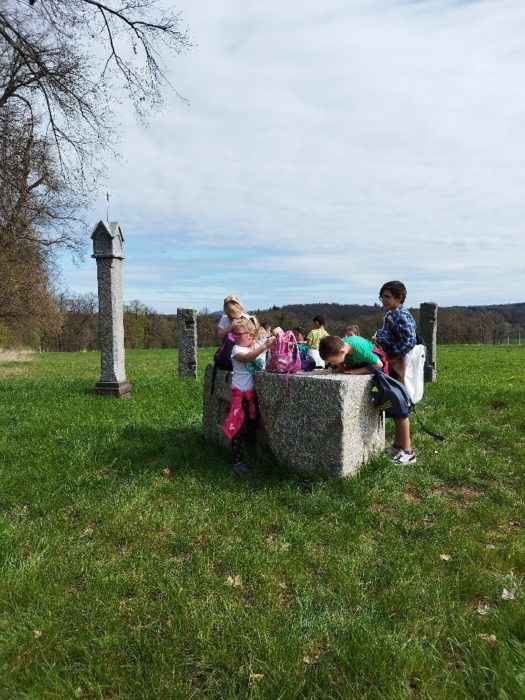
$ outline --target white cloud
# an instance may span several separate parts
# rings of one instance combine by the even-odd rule
[[[192,102],[189,107],[174,99],[144,130],[125,114],[124,165],[111,167],[111,218],[118,218],[126,235],[125,294],[166,312],[187,304],[217,308],[225,294],[235,291],[253,307],[303,301],[372,302],[383,280],[401,277],[408,287],[412,304],[431,299],[441,304],[523,301],[524,256],[515,247],[522,239],[525,204],[521,189],[525,173],[524,4],[511,0],[399,2],[383,0],[288,1],[273,10],[260,1],[194,0],[182,12],[199,44],[193,53],[174,62],[172,82]],[[93,218],[105,217],[105,204],[100,203]]]

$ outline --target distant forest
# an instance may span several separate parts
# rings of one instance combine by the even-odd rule
[[[98,349],[98,304],[96,294],[56,297],[52,314],[36,316],[3,317],[0,308],[0,348],[25,347],[46,351],[77,351]],[[458,306],[438,308],[438,323],[437,344],[495,344],[525,342],[525,302],[484,306]],[[287,329],[302,325],[309,331],[314,316],[320,314],[325,317],[327,330],[334,335],[343,335],[348,324],[358,324],[362,336],[371,337],[380,325],[384,314],[381,306],[347,305],[332,303],[319,304],[299,304],[252,310],[259,319]],[[166,315],[157,313],[137,300],[124,307],[125,347],[143,349],[177,347],[178,341],[176,314]],[[202,309],[198,316],[198,341],[200,346],[215,346],[217,337],[216,328],[220,313]],[[411,308],[414,317],[419,321],[419,308]]]

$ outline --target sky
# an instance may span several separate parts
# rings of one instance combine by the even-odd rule
[[[125,304],[136,299],[161,313],[175,313],[178,308],[220,310],[224,296],[236,293],[250,310],[293,303],[374,304],[383,281],[399,279],[407,286],[409,307],[431,300],[442,306],[525,302],[525,3],[521,0],[286,0],[274,4],[257,0],[181,0],[177,7],[196,44],[192,52],[169,61],[170,81],[189,104],[168,93],[165,108],[144,127],[137,124],[130,110],[123,112],[122,162],[112,162],[89,216],[94,225],[107,216],[106,187],[110,191],[109,220],[119,222],[124,233],[123,291]],[[64,285],[73,293],[97,292],[96,266],[86,239],[86,260],[77,266],[65,255],[62,260]]]

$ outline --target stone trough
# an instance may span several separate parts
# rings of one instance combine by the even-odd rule
[[[316,370],[287,376],[262,371],[254,376],[263,424],[260,443],[269,448],[277,461],[305,474],[323,471],[336,478],[356,474],[369,457],[385,449],[385,434],[383,417],[371,403],[371,376],[338,374],[328,370]],[[214,387],[212,394],[213,365],[208,365],[205,375],[203,423],[206,437],[229,448],[229,441],[221,430],[229,406],[231,373],[216,369]]]

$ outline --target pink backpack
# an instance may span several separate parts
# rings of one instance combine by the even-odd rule
[[[269,348],[266,363],[266,371],[285,374],[296,373],[301,370],[301,362],[299,350],[296,338],[292,331],[288,331],[278,335],[274,344]]]

